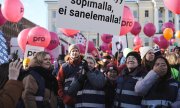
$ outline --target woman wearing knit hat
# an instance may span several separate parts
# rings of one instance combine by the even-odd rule
[[[114,107],[117,108],[140,108],[142,97],[143,96],[138,95],[134,90],[136,83],[141,77],[145,72],[145,71],[141,66],[141,59],[140,55],[136,52],[130,52],[126,57],[126,65],[127,67],[123,70],[122,75],[117,78],[116,94],[114,103]]]
[[[86,59],[88,64],[88,69],[90,70],[86,72],[86,74],[81,75],[75,80],[71,83],[68,90],[68,94],[73,95],[77,97],[76,101],[75,108],[105,108],[105,95],[104,88],[106,81],[106,79],[103,73],[98,70],[96,70],[95,66],[96,62],[93,56],[89,55],[87,55]]]
[[[140,47],[140,53],[142,61],[142,65],[146,68],[147,71],[150,71],[152,68],[153,63],[155,56],[154,52],[152,48],[148,46],[144,46],[146,47]]]
[[[179,82],[175,81],[176,80],[172,78],[170,66],[166,58],[162,57],[163,56],[159,56],[157,57],[156,57],[153,64],[153,68],[144,78],[139,80],[136,84],[134,90],[135,88],[136,93],[143,96],[143,99],[141,103],[142,107],[140,108],[180,108],[180,93]]]
[[[105,75],[106,75],[107,80],[105,88],[104,87],[105,92],[106,108],[112,108],[113,103],[115,95],[115,89],[116,85],[115,87],[115,82],[118,76],[118,70],[116,65],[112,63],[109,63],[107,66],[107,71]]]

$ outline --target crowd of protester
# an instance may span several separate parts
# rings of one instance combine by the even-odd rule
[[[175,47],[172,51],[166,50],[162,50],[148,46],[140,47],[139,52],[133,51],[128,52],[125,56],[124,52],[117,52],[114,56],[106,52],[100,52],[99,55],[94,56],[90,54],[82,55],[78,46],[73,44],[69,46],[67,55],[59,55],[58,59],[51,64],[51,59],[50,54],[44,51],[36,53],[33,59],[25,58],[22,62],[17,56],[11,59],[8,63],[0,65],[0,108],[180,108],[180,47]]]

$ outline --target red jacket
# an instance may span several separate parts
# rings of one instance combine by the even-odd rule
[[[63,87],[64,84],[65,78],[64,74],[65,75],[63,70],[62,65],[59,70],[57,78],[58,82],[58,88],[59,86],[58,93],[58,94],[62,100],[63,100],[64,104],[70,105],[75,104],[75,99],[72,97],[64,93],[64,85]],[[73,61],[72,58],[71,60],[69,56],[67,59],[67,62],[71,65],[79,65],[81,63],[82,59],[82,57],[79,58],[81,59],[79,59],[75,61]]]

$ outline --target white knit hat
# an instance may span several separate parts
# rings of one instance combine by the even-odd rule
[[[147,51],[153,50],[152,47],[146,46],[144,47],[140,47],[140,51],[141,59],[145,58],[143,57],[149,52]]]
[[[68,49],[68,53],[70,53],[72,49],[78,49],[79,51],[79,47],[77,45],[73,44],[71,44]]]

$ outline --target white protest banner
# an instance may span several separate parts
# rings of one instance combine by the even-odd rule
[[[44,51],[44,47],[35,46],[27,45],[26,44],[26,49],[24,54],[24,58],[28,58],[32,59],[37,52]]]
[[[56,26],[59,28],[65,28],[79,30],[84,31],[88,31],[100,33],[105,33],[110,34],[119,35],[120,31],[121,24],[122,18],[123,9],[124,5],[124,0],[59,0],[59,6],[57,11]]]
[[[115,54],[119,49],[119,52],[123,52],[123,49],[126,48],[127,48],[127,43],[126,36],[113,36],[112,41],[112,54],[115,55]]]

